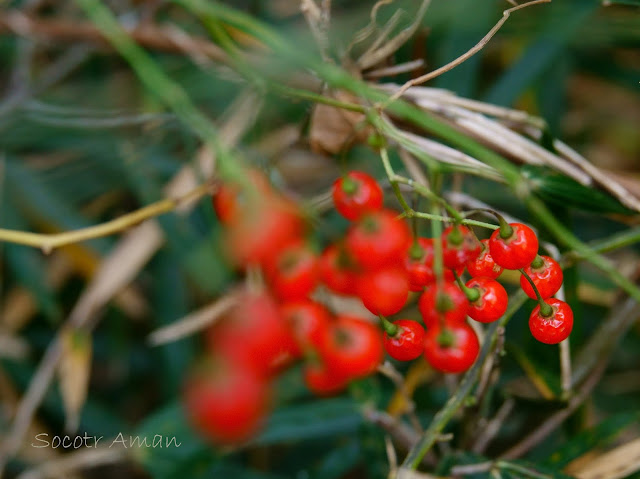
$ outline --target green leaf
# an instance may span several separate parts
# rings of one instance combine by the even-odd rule
[[[149,442],[153,442],[154,438],[161,436],[163,440],[175,438],[175,441],[171,447],[136,447],[129,449],[133,456],[154,478],[167,479],[175,477],[187,467],[191,469],[203,472],[210,468],[215,458],[212,447],[208,445],[198,438],[190,428],[181,403],[174,402],[152,414],[138,427],[136,431],[123,437],[128,441],[130,436],[144,438]]]
[[[520,60],[510,67],[494,85],[485,99],[488,103],[507,106],[512,105],[527,88],[548,69],[555,59],[565,51],[570,40],[580,26],[585,22],[598,6],[598,2],[565,2],[561,4],[552,4],[545,7],[544,16],[538,19],[541,25],[548,25],[545,31],[539,33],[536,41],[529,46],[520,57]],[[527,13],[516,12],[526,16]]]
[[[528,165],[521,167],[523,177],[527,179],[532,192],[546,202],[565,207],[574,208],[592,213],[633,215],[637,213],[623,206],[617,199],[598,189],[585,186],[570,178],[547,168]]]
[[[522,348],[507,343],[506,348],[509,354],[513,356],[522,368],[530,382],[534,385],[541,397],[547,400],[552,400],[560,396],[561,392],[559,377],[544,366],[526,355]],[[516,395],[520,388],[511,391]]]
[[[627,412],[614,415],[601,422],[596,426],[585,431],[581,432],[570,439],[557,450],[545,461],[547,465],[562,468],[575,459],[585,454],[595,448],[603,446],[608,443],[624,430],[630,426],[638,424],[640,420],[640,412]]]
[[[356,402],[349,398],[334,398],[332,399],[318,399],[304,404],[288,406],[276,411],[269,417],[266,429],[256,439],[251,442],[252,445],[268,445],[287,442],[323,438],[332,436],[353,434],[363,421]]]

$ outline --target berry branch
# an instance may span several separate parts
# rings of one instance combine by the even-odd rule
[[[442,409],[434,416],[433,420],[418,443],[410,450],[402,465],[403,468],[416,470],[425,455],[437,441],[441,433],[458,410],[463,407],[471,393],[481,373],[483,365],[487,357],[492,354],[498,338],[500,329],[505,327],[511,318],[525,302],[526,296],[522,291],[512,298],[508,310],[500,320],[491,324],[487,330],[484,343],[478,358],[472,367],[465,375],[455,392]]]

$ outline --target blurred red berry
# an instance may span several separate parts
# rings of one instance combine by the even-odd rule
[[[484,323],[492,322],[500,318],[506,311],[508,304],[508,296],[506,291],[503,286],[492,278],[484,277],[474,278],[467,282],[466,286],[479,292],[479,298],[471,302],[468,311],[468,316],[477,321]]]
[[[366,308],[374,314],[381,314],[387,316],[397,313],[403,308],[408,298],[409,290],[409,283],[406,271],[401,267],[392,267],[364,273],[358,280],[358,294]]]
[[[426,288],[419,300],[418,306],[427,330],[428,329],[440,324],[440,317],[447,324],[462,323],[466,320],[469,304],[466,296],[456,284],[452,282],[444,282],[441,288],[435,283]]]
[[[443,258],[444,266],[450,269],[456,270],[464,267],[467,262],[475,259],[480,253],[482,246],[470,229],[461,225],[453,225],[446,228],[442,235]]]
[[[304,226],[302,219],[295,205],[284,198],[272,196],[266,196],[256,202],[241,215],[234,218],[227,226],[224,232],[224,239],[226,248],[233,262],[242,267],[254,264],[262,265],[269,261],[280,251],[290,243],[298,240],[302,237]]]
[[[320,356],[325,361],[326,367],[332,371],[337,371],[349,380],[366,376],[374,372],[384,357],[383,339],[382,333],[377,326],[365,320],[352,316],[343,315],[337,317],[330,325],[320,350]]]
[[[356,291],[357,273],[354,261],[350,259],[348,254],[341,245],[333,244],[326,248],[321,257],[319,263],[320,279],[329,289],[336,293],[344,295],[354,295]]]
[[[532,312],[529,319],[529,328],[534,338],[543,343],[548,344],[556,344],[566,339],[571,333],[573,326],[573,313],[570,307],[567,303],[555,298],[551,298],[544,301],[552,307],[553,312],[551,316],[547,317],[542,316],[540,309],[540,305],[537,305]]]
[[[482,249],[479,255],[475,259],[467,261],[466,266],[469,273],[472,277],[487,277],[495,279],[499,277],[503,270],[503,268],[495,263],[491,255],[489,248],[489,239],[481,240]]]
[[[398,327],[397,333],[391,337],[386,331],[384,334],[384,345],[387,352],[392,358],[401,361],[409,361],[417,358],[424,352],[424,336],[425,332],[423,326],[416,321],[407,319],[401,319],[393,322],[394,325]]]
[[[475,361],[479,353],[479,342],[476,333],[469,325],[462,323],[456,324],[448,324],[443,327],[437,325],[427,329],[424,340],[424,351],[425,357],[434,369],[448,373],[458,373],[463,372],[469,369]]]
[[[523,224],[517,223],[511,223],[512,232],[510,236],[506,238],[501,238],[501,229],[494,231],[489,240],[490,253],[494,261],[503,268],[515,270],[523,268],[529,265],[536,257],[538,250],[538,239],[534,231],[529,227]]]
[[[309,362],[304,366],[303,373],[304,380],[306,385],[310,391],[319,396],[328,396],[336,394],[344,390],[348,383],[348,381],[342,373],[329,369],[322,362]]]
[[[282,305],[281,310],[283,316],[291,328],[299,350],[298,355],[308,350],[317,350],[321,345],[321,343],[331,321],[331,315],[327,308],[316,302],[309,300],[297,300],[299,301],[288,302]]]
[[[557,293],[561,286],[563,281],[563,272],[559,264],[552,258],[548,256],[539,256],[528,266],[523,269],[533,281],[541,296],[544,299],[550,298]],[[538,299],[529,282],[524,275],[521,275],[520,284],[525,293],[532,299]]]
[[[359,171],[351,171],[334,182],[332,193],[334,203],[337,210],[346,218],[353,221],[358,219],[361,215],[369,211],[378,210],[382,208],[383,204],[383,193],[381,188],[374,178],[366,173]]]
[[[397,214],[391,209],[365,213],[351,228],[347,233],[346,242],[347,250],[357,263],[366,269],[378,269],[393,265],[402,265],[412,240],[409,227],[404,220],[397,218]]]
[[[246,441],[258,432],[268,411],[270,391],[268,381],[241,362],[221,357],[216,357],[197,370],[187,379],[184,395],[184,404],[187,416],[192,424],[204,437],[218,444],[236,444]]]
[[[268,294],[244,292],[241,296],[236,306],[223,318],[207,331],[207,344],[210,351],[214,354],[228,358],[246,364],[262,374],[267,375],[273,374],[275,368],[288,359],[295,356],[298,348],[290,326],[282,315],[276,302]]]
[[[243,191],[239,185],[235,183],[229,182],[221,184],[212,197],[212,204],[217,216],[221,223],[226,224],[230,223],[233,219],[244,214],[248,208],[250,208],[252,203],[251,199],[254,194],[254,201],[259,197],[271,195],[273,192],[267,179],[262,172],[254,169],[246,169],[246,175],[247,183],[254,189],[251,191]]]
[[[272,260],[268,261],[265,267],[265,272],[275,296],[284,301],[306,298],[315,288],[319,279],[319,258],[305,242],[294,242],[285,247]]]
[[[425,286],[435,281],[435,276],[433,270],[433,240],[426,238],[418,238],[409,249],[405,259],[405,268],[408,275],[410,290],[415,292],[422,291]]]

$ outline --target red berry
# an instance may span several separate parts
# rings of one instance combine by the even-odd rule
[[[366,376],[374,372],[384,357],[382,333],[375,325],[365,320],[356,317],[343,315],[336,318],[330,325],[320,350],[320,355],[328,369],[339,372],[347,380]]]
[[[555,298],[551,298],[544,301],[552,307],[553,313],[550,317],[546,318],[540,314],[540,305],[537,305],[532,312],[529,319],[529,327],[534,338],[543,343],[548,344],[556,344],[564,340],[570,335],[573,325],[573,312],[568,304]]]
[[[250,438],[258,431],[268,411],[269,395],[269,386],[266,380],[242,363],[216,356],[211,362],[197,371],[188,378],[185,389],[184,398],[186,413],[192,425],[207,438],[219,444],[237,444]]]
[[[358,279],[358,294],[366,308],[374,314],[388,316],[399,312],[405,304],[408,298],[409,288],[409,284],[406,272],[402,267],[393,267],[365,273]]]
[[[503,270],[503,268],[495,263],[489,249],[489,240],[486,239],[481,241],[482,249],[479,255],[475,259],[467,261],[466,266],[469,273],[472,277],[487,277],[495,279],[499,277]]]
[[[563,280],[563,272],[559,264],[553,258],[546,256],[540,256],[541,265],[534,265],[537,260],[523,269],[533,281],[543,299],[551,298],[561,287]],[[525,293],[532,299],[538,299],[529,282],[524,275],[521,275],[520,284]]]
[[[336,394],[344,390],[348,382],[344,375],[339,372],[330,369],[320,362],[312,362],[305,365],[303,373],[305,383],[311,392],[319,396],[328,396]]]
[[[507,293],[502,285],[493,279],[485,277],[478,277],[470,280],[466,285],[468,288],[472,288],[479,292],[479,298],[471,303],[467,314],[474,320],[484,323],[492,322],[500,318],[506,311],[508,303],[508,297]]]
[[[459,373],[468,370],[475,361],[479,353],[479,342],[475,331],[467,324],[461,323],[459,324],[448,324],[443,328],[438,325],[431,328],[427,328],[424,341],[424,351],[425,357],[432,367],[443,372],[452,373]]]
[[[294,357],[298,348],[291,329],[282,315],[277,304],[270,296],[264,293],[247,293],[243,294],[237,305],[219,322],[215,324],[208,330],[206,339],[209,350],[247,365],[264,375],[271,375],[276,367],[289,358]]]
[[[417,238],[413,245],[409,249],[405,259],[405,268],[408,274],[410,290],[415,292],[422,291],[425,286],[435,281],[435,277],[432,266],[433,256],[433,240],[426,238]]]
[[[378,269],[392,265],[402,265],[407,251],[411,243],[411,235],[410,230],[406,222],[398,218],[396,213],[390,209],[366,213],[351,228],[347,234],[346,241],[346,249],[359,265],[367,269]]]
[[[266,177],[260,171],[253,169],[246,170],[247,180],[255,190],[249,192],[244,191],[235,183],[222,183],[212,197],[212,204],[217,215],[221,223],[226,224],[230,223],[234,218],[243,214],[247,209],[251,207],[251,195],[255,195],[254,201],[262,196],[271,195],[273,192]]]
[[[509,225],[513,230],[512,234],[506,239],[500,236],[500,229],[496,230],[490,237],[489,244],[491,256],[498,265],[506,269],[518,270],[527,266],[536,258],[538,250],[538,239],[534,231],[529,227],[523,224],[517,223],[512,223]]]
[[[349,256],[345,249],[339,245],[333,244],[328,247],[323,253],[320,259],[319,266],[321,281],[331,290],[336,293],[344,295],[351,295],[355,294],[357,279],[357,273],[355,263]]]
[[[366,173],[359,171],[351,171],[334,182],[332,194],[334,203],[337,210],[346,218],[350,220],[356,220],[363,214],[369,211],[378,210],[382,208],[383,204],[383,193],[381,188],[374,178]]]
[[[302,242],[296,242],[289,245],[277,254],[265,267],[265,272],[274,293],[278,298],[285,301],[306,298],[313,290],[319,281],[319,269],[318,258],[308,245]]]
[[[458,225],[452,225],[445,229],[442,236],[443,261],[446,268],[453,269],[464,268],[465,263],[476,258],[480,253],[482,246],[471,230],[464,226]]]
[[[446,324],[463,323],[466,319],[469,303],[466,296],[454,282],[445,282],[441,288],[435,283],[425,289],[419,300],[418,306],[424,322],[427,329],[437,326],[442,318]]]
[[[280,251],[290,243],[298,240],[302,236],[304,225],[297,209],[293,203],[280,197],[270,196],[264,196],[261,201],[257,201],[249,208],[245,209],[242,215],[233,218],[224,232],[224,239],[227,250],[232,260],[239,266],[246,266],[250,264],[263,264],[269,261]]]
[[[401,361],[409,361],[417,358],[424,352],[424,337],[425,331],[421,324],[416,321],[407,319],[400,319],[392,323],[397,326],[398,330],[396,334],[392,336],[385,332],[384,337],[384,345],[388,354],[395,359]]]
[[[281,309],[282,315],[291,327],[294,337],[299,348],[298,355],[307,350],[315,350],[319,348],[331,321],[331,313],[322,305],[310,300],[298,300],[300,301],[289,302],[284,304]]]

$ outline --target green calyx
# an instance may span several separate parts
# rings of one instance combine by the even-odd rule
[[[352,195],[356,193],[358,189],[358,185],[357,182],[350,178],[349,176],[345,175],[342,179],[341,187],[344,192],[348,195]]]
[[[514,235],[514,230],[512,226],[507,223],[505,219],[501,216],[498,216],[499,223],[500,225],[499,236],[503,239],[505,240],[510,238]]]
[[[424,256],[425,250],[420,245],[418,241],[414,241],[409,251],[410,260],[417,261],[421,260]]]
[[[554,311],[552,306],[547,303],[543,300],[541,300],[539,304],[540,306],[540,315],[544,318],[550,318],[554,315]]]
[[[543,268],[545,264],[544,260],[540,255],[536,255],[536,257],[531,264],[531,269],[535,270]]]
[[[460,230],[457,225],[454,225],[454,226],[452,230],[447,236],[447,242],[452,245],[456,246],[460,246],[462,243],[464,239],[462,232]]]
[[[455,336],[449,329],[445,329],[437,336],[437,341],[440,346],[444,348],[448,348],[455,345]]]
[[[436,299],[436,311],[443,313],[453,310],[455,306],[452,300],[448,294],[442,292],[438,292]]]

